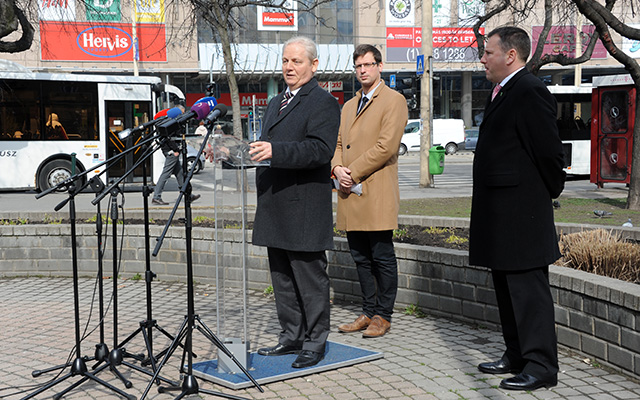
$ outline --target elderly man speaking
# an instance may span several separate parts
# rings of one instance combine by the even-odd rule
[[[253,244],[267,247],[277,313],[281,328],[277,345],[259,349],[258,353],[267,356],[298,354],[292,368],[312,367],[323,359],[330,326],[330,287],[325,250],[333,248],[333,227],[330,163],[336,146],[340,114],[338,102],[319,86],[314,76],[318,66],[317,51],[314,41],[304,37],[294,37],[283,44],[282,71],[287,88],[271,100],[265,113],[260,141],[253,143],[250,152],[253,161],[270,161],[270,167],[259,167],[256,173],[257,207],[253,231]]]

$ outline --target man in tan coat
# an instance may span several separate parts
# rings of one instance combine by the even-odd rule
[[[386,86],[380,76],[383,68],[381,52],[372,45],[358,45],[353,55],[356,77],[363,87],[343,108],[337,146],[332,162],[332,172],[339,184],[336,228],[346,231],[351,253],[357,268],[363,300],[362,314],[354,322],[338,326],[340,332],[355,332],[364,330],[363,337],[380,337],[389,330],[397,291],[397,264],[392,241],[393,230],[397,228],[399,200],[397,153],[408,118],[407,102],[402,95]]]

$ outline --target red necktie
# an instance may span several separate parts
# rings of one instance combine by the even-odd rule
[[[500,90],[501,90],[502,86],[499,84],[497,84],[494,88],[492,94],[492,102],[497,95]]]

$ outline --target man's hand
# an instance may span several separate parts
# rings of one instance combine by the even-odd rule
[[[209,142],[203,152],[206,160],[207,160],[210,162],[214,162],[214,151],[213,147]]]
[[[272,158],[272,146],[270,142],[261,141],[257,141],[250,144],[251,148],[248,153],[252,156],[251,159],[253,161],[257,161],[258,162],[267,160]]]
[[[209,143],[203,152],[206,160],[213,162],[224,160],[228,160],[230,152],[228,148],[223,146],[213,146]]]
[[[338,166],[334,168],[333,172],[337,179],[340,185],[340,189],[343,193],[348,194],[351,192],[351,187],[356,184],[356,183],[351,176],[351,171],[348,167]]]

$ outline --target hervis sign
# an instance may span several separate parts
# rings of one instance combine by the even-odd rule
[[[115,23],[103,24],[96,24],[77,22],[68,22],[40,21],[41,41],[41,57],[43,61],[133,61],[133,40],[130,24]],[[166,47],[165,26],[161,24],[138,24],[136,28],[140,61],[166,62]]]

